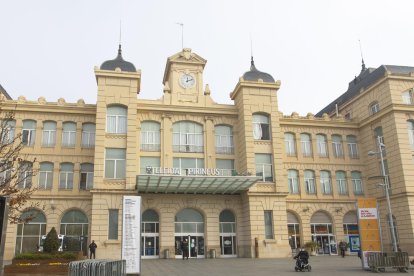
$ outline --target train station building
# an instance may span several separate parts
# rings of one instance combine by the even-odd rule
[[[312,240],[318,244],[317,255],[338,255],[337,244],[343,239],[350,243],[349,253],[359,251],[359,238],[356,202],[358,198],[378,198],[382,240],[385,249],[391,249],[390,227],[383,187],[371,176],[388,175],[391,186],[391,198],[398,244],[402,250],[414,255],[414,104],[412,95],[414,84],[414,67],[383,65],[377,68],[366,68],[364,63],[357,77],[351,79],[347,91],[333,91],[334,98],[318,114],[284,114],[278,110],[278,96],[282,84],[270,74],[259,71],[253,59],[238,80],[229,96],[234,104],[219,104],[214,101],[214,94],[202,79],[207,60],[187,48],[167,58],[163,79],[163,90],[158,100],[141,99],[140,94],[141,72],[133,63],[124,60],[120,45],[117,57],[95,68],[97,91],[97,102],[89,105],[81,99],[74,103],[67,103],[63,97],[56,102],[48,102],[41,94],[37,100],[26,99],[23,95],[13,100],[13,92],[0,94],[1,110],[15,110],[15,120],[9,123],[10,135],[21,133],[25,146],[23,153],[36,157],[37,163],[27,165],[37,173],[23,183],[21,188],[36,187],[30,201],[39,203],[40,208],[27,208],[21,216],[36,213],[36,218],[27,224],[8,224],[4,259],[10,260],[15,254],[35,250],[52,226],[65,237],[64,250],[86,251],[89,242],[94,239],[98,246],[97,258],[119,258],[121,254],[122,214],[122,199],[125,194],[142,196],[141,258],[182,258],[182,240],[187,239],[191,258],[209,258],[214,251],[216,257],[278,258],[290,256],[293,250]],[[377,139],[378,135],[386,148],[385,171],[381,172],[380,157],[368,156],[368,152],[378,150]]]

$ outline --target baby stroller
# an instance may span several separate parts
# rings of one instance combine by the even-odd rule
[[[309,256],[308,252],[302,249],[294,258],[295,260],[296,258],[295,270],[296,272],[300,271],[304,271],[306,270],[310,272],[312,268],[310,264],[308,262]]]

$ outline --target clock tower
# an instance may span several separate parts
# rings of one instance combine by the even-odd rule
[[[182,105],[189,105],[193,106],[197,105],[204,106],[212,103],[208,86],[204,87],[203,84],[203,71],[207,61],[198,55],[194,53],[188,48],[184,48],[182,51],[168,58],[165,69],[163,81],[164,91],[163,101],[165,104]]]

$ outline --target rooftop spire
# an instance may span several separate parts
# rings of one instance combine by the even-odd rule
[[[365,71],[366,69],[365,62],[364,64],[364,60],[362,57],[362,63],[361,68],[362,66],[361,72]]]
[[[121,44],[119,44],[118,53],[118,57],[121,57],[122,59],[122,53]]]
[[[251,57],[251,64],[250,71],[257,71],[256,66],[255,68],[254,59],[252,55]]]

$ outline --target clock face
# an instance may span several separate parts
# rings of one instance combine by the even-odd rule
[[[182,74],[180,78],[180,85],[184,88],[190,88],[194,86],[195,84],[195,79],[192,75],[188,74]]]

